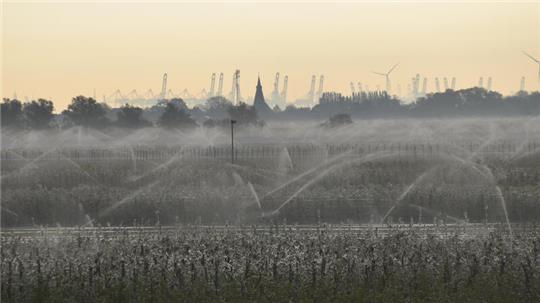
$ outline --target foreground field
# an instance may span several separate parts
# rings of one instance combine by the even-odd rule
[[[513,237],[509,233],[506,225],[468,225],[355,226],[296,226],[278,225],[262,227],[211,227],[191,226],[164,228],[113,228],[26,230],[4,230],[2,237],[1,271],[2,275],[2,302],[539,302],[540,296],[540,229],[532,225],[514,225]]]

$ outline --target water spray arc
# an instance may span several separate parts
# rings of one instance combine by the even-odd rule
[[[382,218],[381,220],[381,224],[384,224],[389,216],[402,201],[417,185],[421,183],[434,172],[436,167],[428,170],[423,173],[412,182],[400,195],[396,200],[392,206],[385,214]]]
[[[350,156],[350,155],[352,151],[347,151],[323,162],[323,163],[316,166],[296,176],[288,181],[273,189],[269,191],[261,197],[261,201],[265,198],[293,183],[323,168],[328,165],[330,165],[335,162],[342,160],[345,157]]]
[[[397,155],[397,153],[392,153],[380,152],[378,153],[367,154],[356,159],[352,159],[348,161],[340,161],[343,160],[347,160],[342,157],[336,158],[334,162],[338,162],[331,165],[305,183],[288,198],[282,203],[274,210],[264,215],[268,216],[273,216],[279,213],[282,208],[288,204],[301,193],[308,188],[313,185],[327,175],[333,171],[346,165],[357,164],[362,164],[373,161],[379,160],[387,157],[391,157]],[[314,170],[309,173],[313,172],[318,170]]]

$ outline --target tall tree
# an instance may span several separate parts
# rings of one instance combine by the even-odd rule
[[[71,103],[68,107],[68,109],[63,111],[63,114],[70,118],[74,124],[87,127],[93,127],[98,128],[109,125],[109,121],[106,117],[106,111],[101,104],[97,103],[95,99],[82,96],[78,96],[73,98]]]
[[[208,116],[215,119],[222,119],[228,117],[228,112],[229,108],[234,105],[230,101],[225,98],[221,96],[216,96],[208,99],[205,103],[204,107]]]
[[[26,118],[26,122],[31,129],[41,129],[48,128],[52,119],[54,116],[53,112],[54,108],[53,102],[48,100],[42,99],[38,99],[37,101],[33,101],[24,104],[23,108],[23,112]]]
[[[132,128],[139,128],[144,127],[151,126],[150,122],[143,118],[143,112],[142,108],[138,107],[131,106],[128,104],[126,104],[119,109],[121,110],[117,112],[117,119],[116,124],[121,127]]]
[[[354,123],[353,122],[351,117],[349,114],[341,113],[342,114],[337,114],[330,117],[329,120],[322,124],[322,126],[332,128],[338,127],[350,124]]]
[[[187,129],[192,129],[197,127],[197,123],[191,118],[189,113],[185,110],[176,106],[175,104],[171,103],[167,103],[164,111],[159,120],[158,124],[164,128]]]
[[[1,116],[1,127],[12,127],[16,128],[23,127],[23,123],[24,121],[23,116],[22,103],[18,100],[14,99],[10,99],[4,98],[0,108]]]
[[[258,117],[257,112],[253,106],[249,106],[245,103],[242,103],[236,106],[231,106],[228,111],[229,115],[232,120],[236,120],[238,124],[247,124],[256,125],[258,121]]]
[[[155,105],[150,108],[155,110],[159,109],[163,109],[166,108],[168,104],[172,104],[176,106],[179,109],[188,110],[188,106],[182,98],[174,98],[170,99],[163,99],[158,101]]]

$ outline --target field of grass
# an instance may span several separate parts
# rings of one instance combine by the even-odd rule
[[[400,226],[389,227],[379,226],[294,226],[276,225],[257,227],[211,227],[189,226],[171,228],[63,229],[3,232],[1,258],[2,302],[538,302],[540,298],[540,229],[534,225],[515,226],[512,238],[504,226]]]

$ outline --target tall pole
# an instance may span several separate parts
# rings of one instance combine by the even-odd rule
[[[230,122],[231,128],[231,163],[234,164],[234,131],[234,127],[233,127],[236,122],[236,120],[232,120],[231,118]]]

